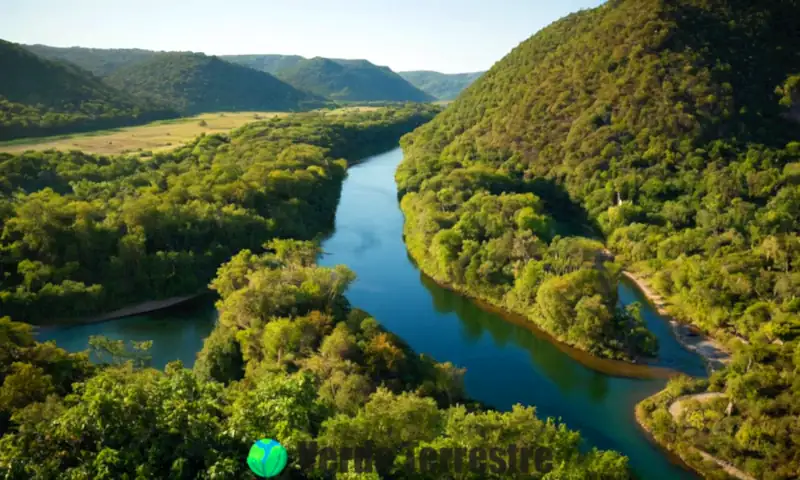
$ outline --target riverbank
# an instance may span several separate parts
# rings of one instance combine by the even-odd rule
[[[668,368],[649,365],[642,363],[635,363],[599,357],[565,343],[559,340],[547,332],[537,327],[533,322],[523,315],[503,308],[485,299],[477,297],[465,290],[439,280],[428,275],[420,269],[420,274],[441,288],[448,290],[469,299],[482,310],[496,315],[508,322],[524,328],[538,337],[547,341],[574,360],[588,368],[607,375],[627,378],[648,379],[670,379],[681,373]],[[408,251],[409,256],[413,261],[413,256]]]
[[[676,422],[684,413],[686,403],[692,401],[703,403],[725,398],[725,394],[718,392],[710,392],[683,394],[684,387],[693,388],[690,384],[686,385],[670,386],[637,404],[635,414],[636,420],[651,440],[668,452],[675,455],[693,470],[704,477],[713,475],[722,470],[726,475],[741,480],[756,480],[752,476],[726,461],[716,457],[706,451],[686,443],[675,436],[674,432],[656,432],[655,425],[663,422],[668,418]]]
[[[724,471],[727,475],[740,480],[756,480],[752,476],[721,459],[717,458],[705,451],[693,446],[686,446],[674,439],[655,434],[653,426],[656,421],[656,411],[665,408],[674,423],[685,411],[685,403],[691,400],[705,402],[724,397],[724,393],[718,392],[695,393],[672,398],[670,386],[663,390],[638,403],[635,412],[636,421],[648,434],[649,438],[662,448],[678,457],[700,475],[705,476],[711,472]],[[667,310],[668,304],[663,297],[653,290],[645,278],[635,272],[623,271],[624,275],[633,283],[657,310],[659,314],[665,317],[670,324],[676,340],[685,348],[704,358],[709,373],[725,367],[731,360],[731,354],[722,343],[705,335],[696,327],[676,321]],[[664,421],[665,417],[661,415],[660,421]]]
[[[177,296],[159,300],[151,300],[129,305],[110,312],[92,316],[56,320],[41,326],[56,325],[80,325],[105,322],[111,320],[132,316],[150,313],[179,305],[200,297],[207,294],[207,290],[198,293],[181,296]]]
[[[731,353],[721,342],[704,334],[697,327],[677,321],[670,314],[667,309],[669,304],[663,297],[652,289],[647,280],[639,274],[629,271],[622,271],[623,275],[633,283],[671,326],[673,334],[678,342],[686,349],[695,353],[703,358],[710,372],[721,369],[731,361]]]

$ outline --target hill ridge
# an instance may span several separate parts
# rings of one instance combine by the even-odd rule
[[[323,106],[325,101],[315,96],[298,90],[270,74],[225,61],[217,56],[210,56],[200,53],[167,52],[120,68],[105,78],[108,83],[145,98],[152,98],[169,105],[185,114],[219,111],[234,111],[299,110]]]

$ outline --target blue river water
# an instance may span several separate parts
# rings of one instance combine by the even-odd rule
[[[647,480],[696,478],[693,474],[672,462],[666,453],[650,442],[634,419],[634,407],[637,402],[663,388],[666,379],[635,379],[601,372],[586,366],[540,335],[525,327],[484,309],[469,299],[440,287],[420,273],[408,256],[402,237],[403,217],[398,204],[394,173],[403,156],[400,148],[370,158],[350,168],[337,212],[335,231],[323,244],[324,253],[319,263],[324,265],[347,264],[359,277],[346,295],[352,304],[368,312],[417,351],[466,368],[465,384],[469,395],[498,409],[510,409],[513,404],[534,405],[541,417],[556,417],[581,433],[587,445],[616,450],[628,456],[636,475]],[[89,325],[43,328],[39,334],[41,340],[54,339],[62,347],[75,351],[86,349],[88,335],[105,335],[111,338],[153,341],[153,366],[161,367],[178,358],[191,367],[203,340],[213,328],[217,316],[211,299],[206,298],[156,313]],[[671,334],[670,328],[633,285],[624,281],[619,287],[620,303],[641,302],[643,315],[649,328],[659,337],[660,353],[654,364],[696,376],[705,375],[702,359],[682,348]]]

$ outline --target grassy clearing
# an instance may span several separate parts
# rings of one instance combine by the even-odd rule
[[[29,150],[45,150],[49,149],[70,150],[80,150],[91,153],[102,154],[117,154],[138,151],[159,151],[168,150],[190,141],[202,133],[208,134],[226,132],[251,122],[287,114],[272,112],[232,112],[230,113],[208,113],[186,118],[159,121],[144,125],[117,129],[42,138],[23,139],[0,143],[0,152],[19,153]]]
[[[383,107],[380,106],[342,106],[344,107],[337,108],[333,110],[322,110],[328,115],[338,115],[350,113],[364,112],[368,112],[377,110]]]

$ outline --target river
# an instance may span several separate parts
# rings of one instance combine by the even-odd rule
[[[513,404],[535,405],[539,415],[559,418],[571,428],[580,431],[588,446],[617,450],[628,456],[632,467],[639,477],[649,480],[697,478],[673,462],[661,449],[650,443],[634,419],[635,403],[665,387],[665,379],[634,379],[601,373],[584,365],[530,329],[507,321],[498,315],[479,308],[474,302],[439,286],[420,273],[408,256],[402,238],[403,217],[398,205],[394,172],[403,155],[399,148],[371,158],[349,169],[336,215],[335,231],[323,244],[324,253],[319,263],[325,265],[346,264],[359,276],[346,295],[352,304],[371,313],[386,327],[403,338],[417,351],[467,368],[465,383],[469,395],[499,409],[509,409]],[[89,334],[136,340],[153,339],[153,365],[159,368],[178,358],[191,367],[204,338],[213,328],[216,316],[212,301],[206,298],[156,313],[89,325],[41,328],[40,340],[55,339],[60,346],[73,351],[86,349]],[[671,334],[669,326],[646,301],[633,285],[626,281],[619,286],[620,301],[626,304],[637,300],[643,304],[642,313],[649,327],[660,339],[660,358],[653,364],[698,376],[706,372],[699,356],[684,350]]]

